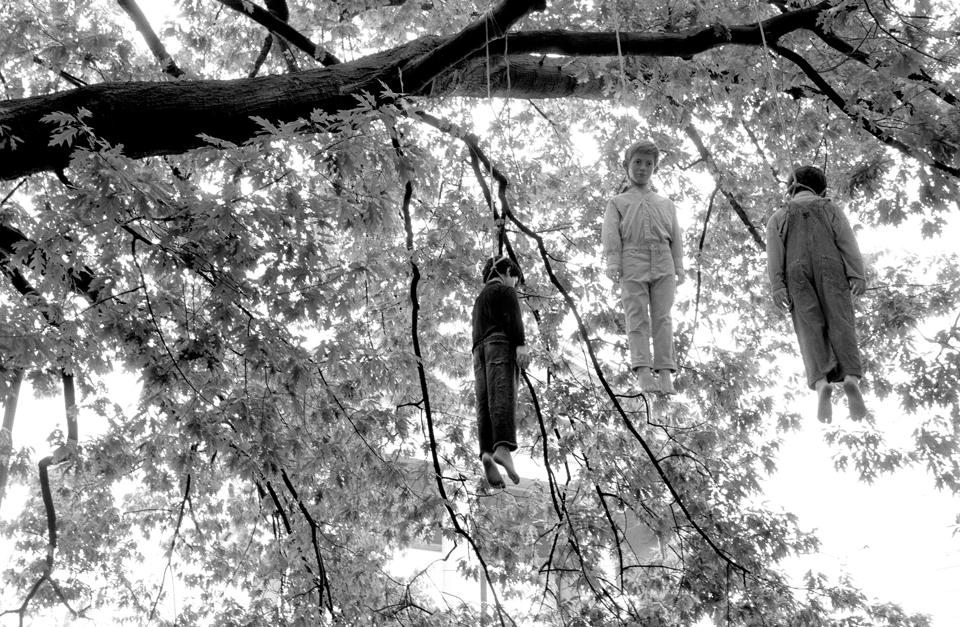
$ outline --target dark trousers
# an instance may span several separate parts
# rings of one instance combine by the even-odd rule
[[[516,360],[516,347],[511,345],[505,334],[496,333],[484,339],[473,351],[477,416],[480,453],[492,453],[498,446],[505,446],[512,451],[517,449],[516,439],[515,412],[519,379],[519,370]]]
[[[792,318],[806,372],[809,387],[814,389],[816,380],[823,378],[830,382],[842,381],[845,375],[862,376],[862,368],[854,321],[854,311],[849,287],[842,260],[828,256],[821,256],[802,262],[795,262],[787,268],[787,286],[792,308]]]

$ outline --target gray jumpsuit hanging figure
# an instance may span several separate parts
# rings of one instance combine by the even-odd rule
[[[510,453],[517,449],[515,416],[520,369],[525,369],[529,362],[529,357],[518,298],[515,290],[520,274],[519,269],[509,257],[487,259],[480,274],[485,285],[475,300],[472,317],[473,358],[479,445],[481,460],[487,480],[492,487],[505,487],[498,466],[503,468],[514,484],[520,482]]]
[[[831,397],[834,383],[840,382],[847,397],[851,417],[859,419],[867,413],[859,386],[862,370],[851,295],[862,295],[866,287],[863,261],[853,232],[844,214],[825,194],[827,185],[824,173],[814,166],[801,166],[794,171],[788,182],[788,200],[785,206],[774,213],[767,225],[767,264],[773,299],[779,308],[790,311],[805,369],[808,386],[818,392],[818,420],[829,423],[832,418]]]
[[[620,285],[632,369],[639,377],[642,392],[675,393],[671,374],[676,371],[671,313],[677,285],[683,281],[682,240],[675,207],[671,200],[654,192],[650,187],[650,180],[658,167],[659,151],[653,141],[645,140],[633,144],[626,150],[623,163],[630,185],[627,190],[611,199],[606,206],[601,238],[606,275],[616,284]]]

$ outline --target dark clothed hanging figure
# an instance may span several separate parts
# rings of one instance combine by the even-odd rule
[[[515,289],[520,274],[518,268],[508,256],[487,259],[482,271],[483,288],[475,301],[472,317],[473,358],[475,381],[476,405],[480,453],[485,475],[492,487],[505,487],[498,466],[502,466],[514,484],[520,482],[510,454],[517,448],[515,414],[520,369],[525,369],[529,361],[518,298]]]
[[[805,369],[808,385],[818,393],[818,418],[825,423],[832,420],[832,384],[841,382],[847,398],[851,417],[861,419],[867,411],[858,385],[863,373],[855,326],[854,310],[851,295],[862,295],[866,287],[863,261],[853,232],[844,214],[825,194],[826,178],[821,170],[812,166],[802,166],[794,171],[788,183],[788,200],[786,206],[775,212],[767,224],[767,264],[773,299],[780,308],[790,311]]]

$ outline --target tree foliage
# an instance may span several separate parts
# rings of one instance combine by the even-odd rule
[[[780,561],[819,546],[793,517],[757,506],[761,480],[776,467],[778,445],[807,419],[791,332],[766,295],[761,227],[782,198],[782,182],[792,164],[815,163],[826,169],[834,193],[863,227],[937,236],[955,211],[960,173],[956,10],[946,1],[717,2],[508,1],[498,4],[388,0],[175,2],[177,19],[152,25],[134,1],[80,3],[38,0],[0,7],[0,179],[4,179],[0,212],[0,373],[6,397],[0,485],[29,485],[31,496],[17,519],[0,523],[16,559],[3,573],[6,609],[22,617],[56,606],[81,617],[110,613],[133,621],[368,624],[477,624],[479,607],[431,598],[419,576],[392,572],[393,553],[440,530],[447,543],[469,549],[456,567],[489,585],[495,619],[507,623],[684,625],[708,616],[727,624],[927,624],[893,605],[871,602],[851,584],[811,573],[800,587],[780,570]],[[865,481],[910,465],[924,465],[939,488],[960,491],[958,276],[956,255],[908,263],[876,252],[870,256],[871,288],[858,305],[870,390],[876,403],[899,404],[917,425],[910,446],[889,444],[872,416],[857,424],[839,420],[825,435],[840,467],[854,469]],[[657,403],[632,393],[617,296],[599,270],[598,239],[604,203],[623,182],[619,153],[638,136],[652,136],[664,150],[658,184],[682,207],[690,279],[675,308],[681,394],[677,402]],[[535,354],[521,399],[522,452],[538,462],[543,478],[518,497],[488,493],[477,479],[468,324],[481,261],[502,243],[524,269],[523,301]],[[20,383],[25,377],[35,389],[66,396],[64,432],[51,434],[52,454],[37,459],[10,439]],[[154,545],[188,591],[171,617],[157,609],[172,590],[137,566]],[[118,368],[138,373],[143,387],[137,412],[121,411],[105,382]],[[645,528],[665,547],[660,556],[643,555],[629,534]]]

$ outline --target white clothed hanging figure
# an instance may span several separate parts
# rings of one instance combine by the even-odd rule
[[[671,374],[677,371],[673,342],[672,309],[677,285],[684,281],[681,233],[673,201],[651,190],[650,181],[657,168],[660,154],[657,145],[648,139],[634,143],[626,150],[623,163],[630,186],[627,190],[613,197],[607,204],[601,238],[606,275],[620,287],[630,353],[631,369],[639,376],[641,391],[668,394],[675,393]]]

